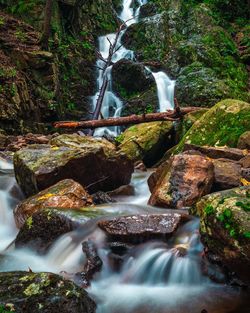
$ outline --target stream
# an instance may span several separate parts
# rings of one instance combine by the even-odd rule
[[[81,271],[85,258],[82,249],[81,243],[89,239],[93,240],[98,250],[98,254],[104,263],[101,272],[96,274],[87,291],[97,304],[97,313],[247,313],[249,308],[249,301],[248,296],[242,289],[211,281],[204,271],[204,266],[216,276],[221,277],[221,272],[209,264],[205,264],[202,258],[203,246],[200,240],[199,229],[199,220],[194,217],[188,222],[183,225],[166,241],[155,240],[134,246],[125,253],[120,269],[115,268],[109,257],[111,251],[104,233],[97,226],[97,219],[93,219],[78,229],[62,236],[55,242],[46,255],[37,255],[34,251],[27,249],[16,249],[12,243],[18,232],[14,222],[13,209],[24,198],[14,178],[13,165],[0,159],[0,271],[31,270],[35,272],[51,272],[60,274],[62,272],[74,273]],[[117,216],[132,214],[155,214],[165,213],[169,211],[146,205],[150,195],[147,183],[150,172],[136,172],[132,178],[131,184],[136,192],[133,196],[116,197],[117,202],[100,206],[103,212]],[[119,117],[122,111],[123,103],[112,90],[112,65],[103,73],[101,69],[105,64],[100,58],[97,62],[97,92],[92,98],[92,105],[94,109],[104,77],[109,80],[102,107],[102,114],[104,118],[111,117]],[[136,61],[135,53],[121,45],[121,40],[128,27],[139,20],[140,7],[149,1],[143,0],[137,1],[138,5],[136,9],[132,8],[133,0],[123,0],[122,9],[118,17],[127,24],[120,34],[117,44],[118,51],[113,55],[112,62],[115,63],[124,58]],[[152,72],[150,68],[144,68],[148,73],[152,73],[156,83],[159,102],[159,111],[165,111],[174,107],[174,93],[175,83],[163,72]],[[114,42],[116,34],[110,34],[99,37],[98,43],[100,53],[105,60],[108,56],[110,42]],[[95,136],[101,136],[105,134],[115,136],[120,133],[118,127],[96,129]]]
[[[111,252],[107,244],[106,236],[96,225],[97,219],[92,220],[78,229],[62,236],[55,242],[46,255],[37,255],[34,251],[26,249],[15,249],[11,243],[15,238],[18,231],[15,226],[13,215],[13,209],[22,199],[22,195],[15,181],[11,164],[1,160],[0,168],[0,271],[30,270],[37,272],[44,271],[58,273],[63,272],[74,273],[81,270],[84,260],[81,243],[89,239],[95,242],[98,249],[98,254],[104,263],[101,272],[96,274],[88,291],[90,295],[98,304],[97,313],[199,313],[247,313],[249,306],[248,296],[239,288],[214,283],[204,274],[202,256],[203,247],[200,241],[199,232],[199,220],[195,217],[179,228],[167,242],[156,240],[137,245],[127,251],[120,269],[114,268],[109,256]],[[131,183],[135,190],[135,195],[117,198],[118,202],[100,206],[108,215],[112,214],[116,216],[130,214],[152,214],[163,213],[162,209],[150,207],[146,204],[150,194],[147,184],[147,179],[151,172],[138,172],[133,175]],[[218,276],[223,275],[211,266],[210,270]],[[164,213],[169,211],[165,209]]]
[[[92,98],[92,110],[94,111],[99,94],[104,78],[108,79],[108,85],[103,100],[101,113],[104,118],[115,117],[120,117],[123,106],[122,100],[113,92],[112,85],[112,64],[103,72],[102,68],[106,65],[104,61],[98,58],[96,65],[97,69],[97,76],[96,80],[97,92]],[[141,0],[137,1],[138,5],[137,9],[133,7],[134,0],[123,0],[121,13],[117,16],[121,21],[125,23],[125,28],[120,32],[116,46],[116,51],[112,57],[112,63],[114,64],[122,59],[126,59],[136,61],[136,57],[134,52],[125,48],[122,44],[122,38],[129,26],[139,21],[140,10],[141,6],[147,3],[147,0]],[[161,112],[174,108],[174,96],[175,82],[168,77],[166,73],[162,71],[158,72],[152,72],[149,67],[145,67],[145,73],[148,74],[152,73],[156,83],[159,103],[159,108],[157,109]],[[110,43],[115,43],[116,33],[112,33],[98,38],[98,49],[103,59],[107,59],[109,54]],[[114,137],[119,134],[119,127],[107,127],[105,128],[100,128],[95,131],[95,135],[98,136],[109,135]]]

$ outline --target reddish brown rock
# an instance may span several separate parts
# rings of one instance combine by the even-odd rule
[[[240,183],[241,175],[241,165],[237,162],[226,159],[214,159],[212,161],[214,165],[214,169],[215,179],[213,188],[215,191],[226,190],[224,189],[229,189],[240,186],[241,182]]]
[[[195,150],[201,152],[202,154],[214,159],[223,158],[228,159],[235,160],[237,161],[241,159],[246,155],[246,151],[240,150],[242,149],[233,148],[219,147],[201,146],[190,144],[185,144],[184,147],[184,151],[193,150]]]
[[[246,131],[248,132],[243,133],[240,137],[238,141],[237,147],[240,149],[246,149],[250,150],[250,131]]]
[[[212,161],[206,157],[201,155],[183,153],[183,154],[178,155],[171,158],[162,172],[162,174],[149,200],[149,204],[151,205],[176,208],[188,207],[193,205],[201,197],[209,193],[211,189],[214,179],[214,169]]]
[[[166,213],[168,214],[142,215],[133,215],[127,216],[115,217],[111,219],[100,221],[98,225],[107,235],[110,240],[114,241],[118,241],[134,243],[140,243],[147,240],[156,239],[164,239],[171,235],[177,228],[181,222],[188,219],[188,215],[183,215],[176,213]]]
[[[29,198],[25,200],[16,207],[14,211],[14,215],[16,224],[18,228],[22,227],[25,221],[28,217],[32,215],[36,212],[49,208],[68,209],[76,209],[93,204],[92,198],[85,190],[81,185],[70,179],[66,179],[42,191],[36,195]]]

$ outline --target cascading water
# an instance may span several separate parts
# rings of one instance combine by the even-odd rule
[[[97,82],[97,92],[92,98],[92,110],[94,111],[104,79],[107,79],[108,83],[103,100],[101,112],[104,118],[113,117],[119,117],[121,114],[123,103],[114,93],[112,89],[112,65],[108,67],[105,71],[101,70],[105,67],[105,62],[102,60],[107,60],[110,48],[110,43],[114,44],[117,34],[114,33],[99,37],[98,42],[99,51],[102,57],[102,59],[98,59],[96,64],[98,69]],[[125,28],[119,34],[115,49],[117,50],[112,57],[112,62],[113,64],[123,59],[135,60],[134,52],[125,48],[121,43],[122,38],[128,26],[138,22],[139,15],[141,6],[147,3],[147,0],[137,0],[138,6],[135,10],[133,7],[134,0],[123,0],[122,6],[122,10],[119,17],[125,24]],[[174,108],[174,95],[175,81],[170,80],[166,73],[162,72],[152,72],[147,68],[152,74],[156,82],[159,102],[159,111],[162,112]],[[100,128],[95,131],[95,136],[102,136],[105,134],[115,137],[119,132],[119,127],[107,127],[105,128]]]
[[[196,218],[183,225],[168,241],[150,241],[131,248],[125,253],[122,267],[117,270],[110,261],[111,248],[107,244],[107,239],[103,232],[96,227],[96,220],[92,220],[74,231],[61,236],[53,245],[48,253],[43,256],[38,255],[31,250],[25,249],[14,249],[12,245],[6,252],[6,247],[11,243],[17,232],[14,223],[12,210],[21,198],[18,190],[9,164],[1,161],[0,176],[0,229],[1,233],[0,242],[0,271],[30,270],[35,271],[47,271],[57,273],[64,271],[71,273],[81,271],[85,260],[81,247],[81,243],[89,239],[95,242],[99,255],[103,261],[103,266],[101,272],[97,274],[92,282],[88,292],[98,304],[97,313],[199,313],[203,312],[214,313],[246,313],[244,306],[238,309],[238,304],[242,302],[242,296],[239,290],[213,283],[203,274],[202,259],[201,255],[203,248],[200,242],[198,229],[199,222]],[[161,214],[163,210],[146,206],[145,197],[149,198],[149,191],[147,185],[148,173],[135,173],[131,182],[135,190],[134,196],[116,198],[123,202],[102,206],[102,210],[108,214],[118,215],[135,214]],[[203,311],[204,307],[208,311]]]

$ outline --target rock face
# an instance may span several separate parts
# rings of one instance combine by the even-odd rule
[[[179,208],[192,206],[201,197],[209,193],[211,189],[214,179],[214,171],[213,162],[204,156],[195,154],[187,154],[183,153],[172,158],[163,170],[163,172],[155,187],[149,200],[150,205]]]
[[[187,221],[187,216],[184,217],[179,214],[175,213],[167,213],[169,214],[149,215],[136,215],[117,217],[108,220],[100,221],[97,225],[103,230],[104,230],[110,240],[115,241],[120,241],[134,243],[140,243],[147,240],[156,239],[164,239],[171,235],[177,228],[182,221],[186,219]]]
[[[240,137],[238,141],[237,147],[240,149],[246,149],[250,150],[250,131],[246,131],[248,132],[243,133]]]
[[[237,277],[245,283],[249,285],[250,281],[249,265],[250,259],[250,188],[249,186],[229,190],[208,195],[202,198],[196,205],[196,213],[201,217],[201,223],[200,230],[203,243],[207,248],[208,254],[213,259],[217,260],[221,265],[226,267],[231,272],[235,272]]]
[[[17,152],[14,157],[14,165],[16,178],[24,193],[28,196],[32,195],[64,179],[70,178],[86,187],[89,192],[95,192],[100,190],[105,191],[112,190],[122,185],[129,184],[133,170],[133,164],[125,155],[116,151],[114,146],[106,140],[102,140],[74,135],[63,135],[57,137],[51,141],[51,145],[32,145]]]
[[[173,145],[173,136],[174,131],[172,122],[165,121],[163,122],[159,122],[145,123],[133,126],[127,129],[123,134],[118,137],[119,141],[121,142],[119,146],[120,150],[126,154],[132,161],[143,160],[146,166],[151,166],[156,163],[167,149]]]
[[[46,189],[31,197],[25,200],[16,207],[14,211],[14,215],[16,224],[18,228],[22,227],[26,219],[33,214],[46,208],[71,209],[79,209],[79,208],[92,205],[93,203],[92,197],[87,193],[81,185],[77,183],[70,179],[65,180],[61,181],[55,185]]]
[[[8,312],[13,311],[19,313],[25,312],[30,313],[38,312],[51,313],[56,313],[59,311],[63,313],[79,312],[90,313],[96,312],[96,305],[84,289],[78,287],[70,281],[64,280],[59,276],[51,273],[40,273],[18,272],[6,272],[4,273],[0,273],[0,306],[4,308],[4,312]]]
[[[182,151],[185,143],[203,146],[214,146],[218,147],[228,145],[226,146],[236,148],[238,140],[241,135],[250,129],[250,104],[243,101],[227,99],[218,103],[207,112],[197,121],[193,125],[186,134],[178,145],[174,152],[175,153]],[[219,157],[225,157],[224,155]]]

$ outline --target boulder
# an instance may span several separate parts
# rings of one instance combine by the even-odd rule
[[[234,148],[220,147],[202,146],[191,144],[185,144],[183,150],[185,151],[194,150],[192,151],[197,151],[210,158],[217,159],[221,158],[226,159],[239,161],[240,160],[246,156],[247,152],[240,149]]]
[[[183,150],[185,144],[192,144],[202,146],[208,146],[221,147],[226,146],[236,148],[239,137],[244,133],[250,129],[250,105],[249,103],[238,100],[227,99],[220,102],[206,112],[201,118],[196,121],[183,138],[174,151],[175,154]],[[225,157],[224,155],[219,157]]]
[[[31,145],[15,153],[14,158],[14,168],[17,181],[25,194],[28,196],[35,194],[40,191],[51,186],[61,180],[66,179],[72,179],[79,183],[83,186],[91,193],[98,191],[110,191],[122,185],[129,184],[133,170],[133,163],[122,153],[116,151],[114,145],[104,139],[98,139],[75,135],[61,135],[51,140],[51,145]]]
[[[250,131],[246,131],[246,132],[242,134],[239,138],[237,146],[240,149],[246,149],[250,150]]]
[[[79,209],[79,208],[92,205],[93,203],[92,197],[87,193],[83,187],[79,184],[70,179],[66,179],[54,185],[25,200],[18,205],[14,210],[14,215],[16,224],[18,228],[22,227],[28,217],[32,216],[36,212],[41,211],[48,208],[69,209]]]
[[[173,157],[167,162],[166,166],[162,168],[162,172],[149,200],[149,205],[168,207],[176,208],[189,207],[195,204],[198,199],[204,195],[208,194],[210,192],[214,179],[214,167],[212,161],[203,155],[192,154],[188,151],[187,152]]]
[[[241,184],[241,165],[237,162],[226,159],[214,159],[216,160],[212,160],[214,167],[214,173],[215,177],[214,181],[213,190],[216,191],[234,188],[235,187],[239,187]]]
[[[97,208],[91,207],[84,207],[77,210],[68,209],[64,208],[63,210],[57,209],[44,209],[35,213],[29,217],[21,228],[15,240],[15,246],[18,248],[28,247],[40,254],[45,254],[51,247],[59,237],[76,229],[79,228],[89,222],[90,220],[109,215],[106,211]]]
[[[210,259],[216,260],[219,264],[225,267],[229,272],[237,274],[235,276],[246,284],[250,285],[250,274],[249,272],[250,256],[250,186],[246,187],[241,187],[224,191],[211,194],[204,197],[197,203],[195,213],[199,215],[201,220],[200,230],[202,241],[207,249],[206,250]]]
[[[118,137],[118,141],[120,142],[119,149],[128,156],[131,160],[135,161],[142,160],[146,166],[151,166],[159,160],[163,154],[173,143],[173,134],[174,132],[173,123],[168,121],[164,121],[162,122],[144,123],[130,127],[123,133]]]
[[[20,313],[24,312],[29,313],[39,312],[50,313],[56,313],[60,311],[62,313],[81,312],[88,313],[92,313],[96,312],[96,305],[92,299],[90,298],[85,290],[76,286],[73,282],[62,279],[60,276],[50,273],[15,272],[6,272],[4,273],[0,273],[0,307],[3,311],[1,312],[15,312]]]
[[[133,215],[117,217],[105,220],[99,222],[98,225],[107,235],[110,241],[119,241],[133,243],[140,243],[148,240],[157,239],[165,239],[172,235],[172,234],[178,227],[183,221],[188,220],[188,216],[175,213],[167,213],[169,214],[141,215]]]
[[[146,71],[143,65],[126,59],[122,59],[114,64],[112,71],[112,81],[114,90],[122,97],[130,97],[137,93],[147,90],[154,82],[154,79],[151,73]]]

